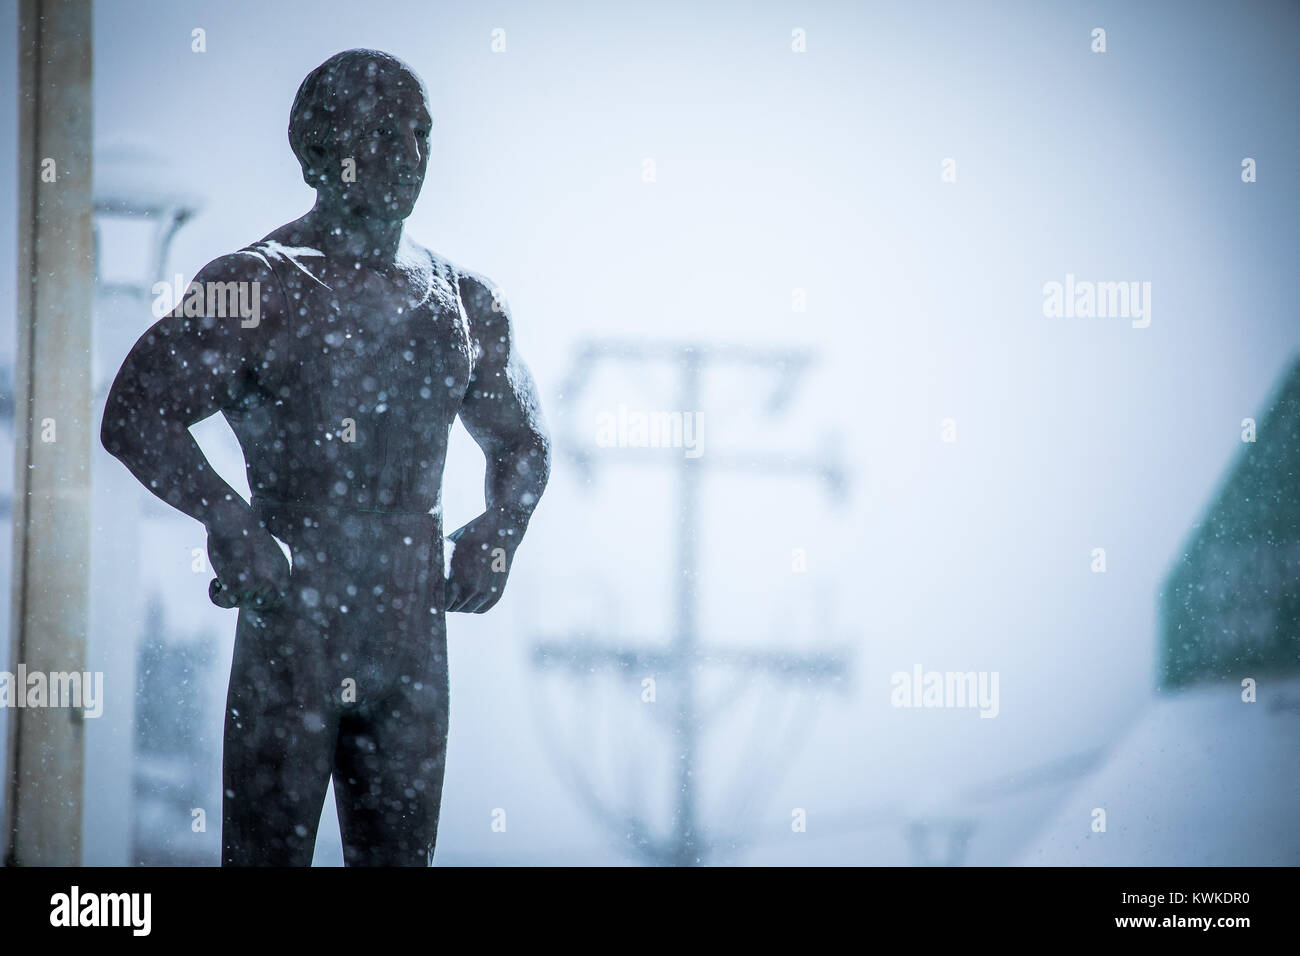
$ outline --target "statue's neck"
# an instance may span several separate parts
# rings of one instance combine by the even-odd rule
[[[404,220],[388,220],[361,214],[317,199],[316,206],[303,218],[302,223],[314,238],[314,245],[331,258],[346,257],[381,270],[395,263],[404,235]]]

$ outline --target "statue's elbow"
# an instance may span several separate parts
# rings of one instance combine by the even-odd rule
[[[124,461],[129,457],[130,434],[124,408],[115,392],[111,391],[105,404],[99,435],[100,444],[108,453],[119,460]]]
[[[99,436],[100,445],[111,455],[116,458],[120,458],[122,447],[121,431],[110,419],[110,414],[107,409],[101,424]]]

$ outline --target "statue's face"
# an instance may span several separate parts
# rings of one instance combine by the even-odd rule
[[[420,79],[405,69],[386,69],[376,63],[376,72],[357,83],[355,92],[335,110],[331,146],[334,157],[331,165],[339,173],[329,192],[339,195],[348,208],[358,213],[390,220],[404,220],[411,212],[420,193],[427,169],[432,123],[426,94]]]

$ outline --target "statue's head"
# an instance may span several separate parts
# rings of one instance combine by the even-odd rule
[[[366,49],[353,49],[334,55],[312,71],[301,84],[292,107],[288,131],[290,144],[302,167],[304,180],[326,200],[336,200],[354,212],[386,219],[402,220],[411,213],[426,174],[431,130],[431,118],[427,94],[421,79],[404,62],[384,52]]]

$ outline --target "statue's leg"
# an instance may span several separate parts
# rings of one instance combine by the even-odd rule
[[[333,762],[339,709],[333,704],[320,660],[309,652],[308,632],[319,629],[289,603],[284,609],[263,613],[240,609],[227,703],[223,758],[223,866],[310,866],[313,856],[316,833]]]
[[[432,863],[442,793],[448,725],[448,677],[444,616],[439,612],[423,666],[413,669],[409,682],[400,679],[392,683],[383,698],[355,711],[345,712],[341,720],[334,776],[335,793],[343,840],[345,863],[350,866],[426,866]]]

